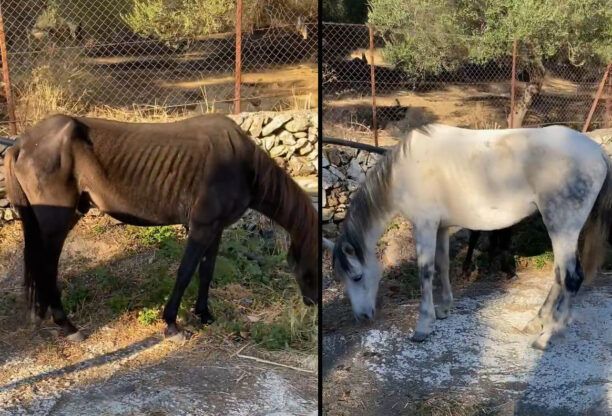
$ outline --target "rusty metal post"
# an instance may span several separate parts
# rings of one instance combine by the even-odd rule
[[[242,0],[236,0],[236,20],[235,25],[236,31],[235,54],[235,70],[234,113],[237,114],[241,112],[241,86],[242,64],[241,60],[242,30]]]
[[[600,83],[594,99],[593,103],[589,112],[585,123],[583,127],[582,132],[586,132],[587,131],[596,108],[602,93],[608,77],[610,71],[612,67],[612,63],[609,63],[604,74]]]
[[[516,38],[513,42],[512,66],[511,83],[511,97],[509,123],[509,128],[514,128],[514,116],[515,102],[516,80],[516,69],[517,47],[517,41]]]
[[[17,132],[15,110],[10,80],[8,58],[6,44],[6,40],[1,5],[0,7],[0,53],[2,68],[2,74],[4,85],[4,90],[6,98],[9,122],[9,133],[16,136]]]
[[[605,111],[606,115],[605,122],[605,128],[608,128],[612,127],[612,77],[608,76],[608,86],[606,99],[605,106]]]
[[[375,79],[375,74],[374,51],[374,30],[372,25],[368,25],[369,33],[370,55],[370,64],[371,72],[370,70],[371,80],[372,106],[372,122],[373,134],[375,146],[378,146],[378,127],[376,109],[376,102]]]

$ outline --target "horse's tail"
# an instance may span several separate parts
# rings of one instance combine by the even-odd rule
[[[24,236],[24,285],[28,307],[31,308],[35,304],[36,281],[37,274],[34,270],[36,266],[36,256],[41,254],[42,246],[41,234],[34,211],[15,173],[14,164],[19,155],[20,149],[18,142],[7,151],[5,158],[5,176],[7,185],[8,199],[17,211],[20,217]]]
[[[582,231],[582,240],[580,257],[587,284],[593,279],[604,260],[607,246],[607,242],[611,242],[612,232],[612,163],[607,155],[603,154],[607,169],[606,175],[588,219]]]

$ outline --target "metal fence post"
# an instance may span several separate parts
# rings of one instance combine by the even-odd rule
[[[236,32],[235,55],[235,75],[234,98],[234,113],[237,114],[241,112],[241,54],[242,32],[242,0],[237,0],[236,5],[236,20],[235,24]]]
[[[514,128],[514,115],[515,103],[516,81],[516,68],[517,46],[517,42],[516,38],[513,42],[512,66],[511,83],[511,97],[509,121],[509,128]]]
[[[8,57],[7,53],[5,33],[1,5],[0,7],[0,52],[2,68],[2,74],[4,85],[4,91],[6,99],[9,121],[9,132],[12,136],[17,134],[15,110],[13,99],[10,79]]]
[[[372,25],[368,25],[369,33],[370,57],[370,64],[371,72],[370,70],[371,80],[372,106],[372,116],[373,120],[372,122],[373,134],[375,146],[378,146],[378,130],[376,108],[376,101],[375,78],[374,48],[374,30]]]
[[[612,77],[608,76],[608,86],[606,99],[605,106],[605,127],[608,128],[612,127]]]
[[[582,130],[583,133],[587,131],[596,108],[602,93],[608,77],[610,71],[612,67],[612,63],[609,63],[604,74],[600,83],[587,118]]]

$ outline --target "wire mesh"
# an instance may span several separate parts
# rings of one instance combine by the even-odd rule
[[[124,107],[150,106],[199,108],[204,111],[231,112],[234,104],[235,26],[235,0],[227,0],[224,11],[214,20],[195,7],[205,9],[214,3],[203,0],[0,0],[5,25],[10,73],[17,110],[18,125],[22,128],[41,116],[39,107],[44,100],[54,110],[85,114],[96,106]],[[317,9],[315,1],[291,2],[276,0],[244,0],[242,36],[242,111],[252,111],[315,107],[317,98]],[[205,34],[198,25],[211,24],[215,31]],[[181,7],[192,7],[182,14]]]
[[[481,64],[466,62],[452,69],[433,74],[412,75],[387,60],[385,54],[385,39],[376,31],[373,51],[369,47],[368,26],[355,24],[323,23],[322,79],[323,117],[326,136],[371,140],[372,116],[370,68],[373,52],[378,125],[382,135],[399,122],[415,125],[427,122],[436,122],[474,128],[507,128],[510,110],[512,63],[512,45],[506,58]],[[545,76],[540,90],[528,107],[522,125],[529,127],[562,124],[581,130],[605,70],[605,65],[577,67],[566,62],[545,62]],[[612,99],[612,87],[608,87],[598,104],[591,122],[591,129],[611,125],[612,111],[605,109]],[[516,103],[521,103],[526,88],[532,88],[525,62],[521,60],[521,48],[519,42],[515,97]]]

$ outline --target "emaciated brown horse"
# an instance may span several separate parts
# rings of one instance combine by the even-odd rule
[[[205,325],[213,320],[208,307],[208,294],[223,228],[237,221],[249,207],[263,213],[287,230],[292,240],[288,255],[306,305],[318,302],[318,216],[309,198],[289,176],[227,117],[219,115],[206,115],[172,123],[127,123],[89,118],[54,115],[40,122],[22,134],[5,158],[8,197],[21,216],[24,234],[25,283],[29,305],[42,320],[50,307],[54,321],[70,339],[77,340],[83,337],[65,314],[57,284],[58,262],[65,239],[80,216],[93,206],[125,223],[141,226],[183,224],[188,228],[188,238],[174,287],[163,313],[167,336],[181,335],[176,323],[177,313],[182,296],[198,265],[200,282],[195,311]]]

